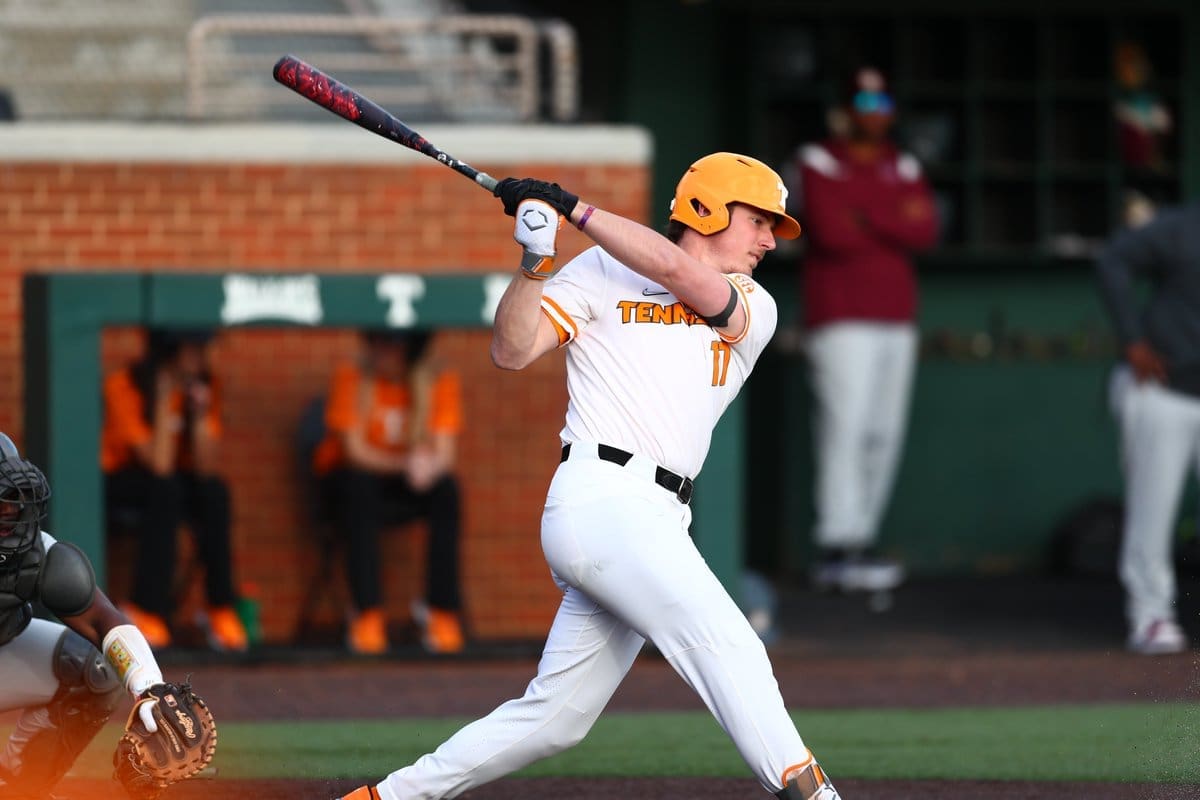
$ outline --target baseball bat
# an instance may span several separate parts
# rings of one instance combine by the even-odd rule
[[[388,111],[319,69],[291,55],[285,55],[278,60],[273,69],[274,79],[312,102],[365,129],[430,157],[471,179],[491,193],[497,183],[496,179],[439,149]]]

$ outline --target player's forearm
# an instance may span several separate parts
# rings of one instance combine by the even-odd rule
[[[581,200],[572,213],[571,220],[576,226],[587,215],[583,231],[615,259],[644,277],[661,285],[698,313],[708,315],[717,313],[728,304],[730,287],[725,278],[717,271],[700,263],[664,236],[637,222],[590,206]]]
[[[153,410],[151,439],[144,447],[139,449],[139,455],[151,471],[160,476],[169,474],[173,469],[177,453],[176,434],[180,421],[171,404],[169,392],[160,388],[157,394]]]
[[[848,185],[843,181],[830,178],[817,169],[805,168],[802,172],[803,211],[801,217],[805,235],[814,247],[828,255],[848,255],[872,250],[876,247],[870,215]]]
[[[931,198],[919,190],[914,190],[898,200],[894,206],[873,206],[866,209],[868,230],[886,245],[908,251],[922,251],[936,244],[938,229],[937,218]]]
[[[128,691],[135,697],[152,685],[162,682],[162,672],[144,636],[101,590],[96,590],[91,607],[83,614],[63,620],[67,625],[94,643],[114,668]]]
[[[109,630],[128,621],[113,605],[99,589],[94,589],[91,604],[82,613],[60,618],[63,623],[99,649],[103,639]]]
[[[169,475],[174,469],[177,452],[175,436],[169,421],[160,422],[156,419],[152,432],[152,438],[140,446],[134,448],[139,459],[150,471],[159,476]]]
[[[128,692],[136,698],[150,687],[163,682],[162,672],[143,633],[130,622],[109,629],[100,644],[100,649],[114,669]]]
[[[219,439],[206,429],[206,422],[202,420],[196,423],[196,431],[193,437],[193,452],[195,469],[198,474],[207,475],[215,473],[217,469],[219,460]]]
[[[1140,317],[1132,273],[1128,266],[1110,252],[1105,253],[1097,260],[1096,271],[1100,295],[1111,319],[1120,344],[1125,346],[1141,339],[1144,335]]]
[[[352,466],[366,471],[384,474],[401,474],[407,470],[407,457],[403,455],[398,455],[371,445],[361,433],[350,433],[344,437],[344,447],[348,461]]]
[[[541,318],[542,282],[533,280],[518,271],[510,282],[497,307],[490,350],[493,363],[501,369],[516,370],[524,368],[544,352],[538,346]]]
[[[435,471],[439,476],[453,471],[457,457],[457,435],[437,432],[432,439],[432,451],[435,467]]]

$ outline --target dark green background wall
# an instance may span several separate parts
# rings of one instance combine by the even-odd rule
[[[1048,564],[1053,527],[1075,507],[1093,496],[1120,493],[1115,429],[1107,405],[1107,378],[1113,362],[1104,318],[1087,271],[1038,278],[1036,290],[1003,274],[929,276],[925,281],[921,322],[924,342],[914,393],[912,421],[892,503],[884,521],[881,545],[905,558],[915,573],[1039,570]],[[802,573],[807,560],[812,509],[812,466],[808,392],[801,355],[785,347],[786,333],[762,358],[748,387],[747,538],[751,565],[769,573]],[[794,281],[782,265],[761,277],[780,303],[782,327],[796,319]]]
[[[653,226],[662,224],[675,181],[694,157],[716,150],[745,151],[778,165],[799,141],[823,133],[825,111],[846,68],[868,59],[890,71],[900,104],[897,136],[909,134],[905,112],[945,113],[956,122],[955,142],[945,162],[926,167],[956,217],[939,249],[922,260],[924,350],[919,368],[910,434],[883,540],[921,572],[1037,569],[1047,562],[1053,527],[1073,508],[1095,495],[1120,492],[1115,431],[1105,403],[1106,379],[1115,358],[1086,257],[1062,258],[1053,243],[1063,234],[1080,234],[1094,249],[1116,225],[1123,188],[1135,179],[1169,202],[1200,194],[1200,10],[1184,0],[914,2],[725,0],[627,0],[598,9],[534,3],[575,23],[581,40],[585,115],[648,126],[656,142]],[[811,459],[806,386],[799,357],[777,348],[766,352],[746,390],[750,447],[743,472],[749,503],[744,535],[751,564],[773,574],[804,570],[811,517]],[[1112,45],[1128,36],[1145,41],[1156,69],[1156,85],[1171,106],[1177,126],[1165,173],[1135,176],[1119,164],[1112,118]],[[795,320],[795,260],[777,257],[759,273],[781,304],[781,326]],[[813,56],[805,78],[787,79],[803,70],[793,61],[802,46]],[[963,355],[955,350],[992,338],[989,354]]]

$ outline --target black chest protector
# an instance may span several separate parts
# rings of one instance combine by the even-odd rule
[[[0,645],[8,643],[27,627],[33,617],[32,602],[38,600],[51,612],[61,617],[78,615],[89,609],[95,588],[95,577],[90,562],[78,548],[68,543],[57,542],[47,551],[40,535],[31,550],[9,559],[17,563],[0,562]]]
[[[32,618],[32,600],[36,597],[37,581],[46,556],[40,535],[35,541],[32,548],[0,564],[0,645],[8,643],[25,629]]]

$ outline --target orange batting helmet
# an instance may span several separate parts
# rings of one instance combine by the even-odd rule
[[[755,207],[776,215],[775,235],[784,239],[796,239],[800,234],[800,224],[786,213],[787,191],[780,176],[763,162],[748,156],[726,152],[719,152],[704,157],[693,163],[679,181],[671,207],[670,219],[678,221],[704,235],[710,235],[726,228],[731,220],[727,204],[738,202]],[[701,216],[698,209],[701,205],[709,212],[707,216]]]

